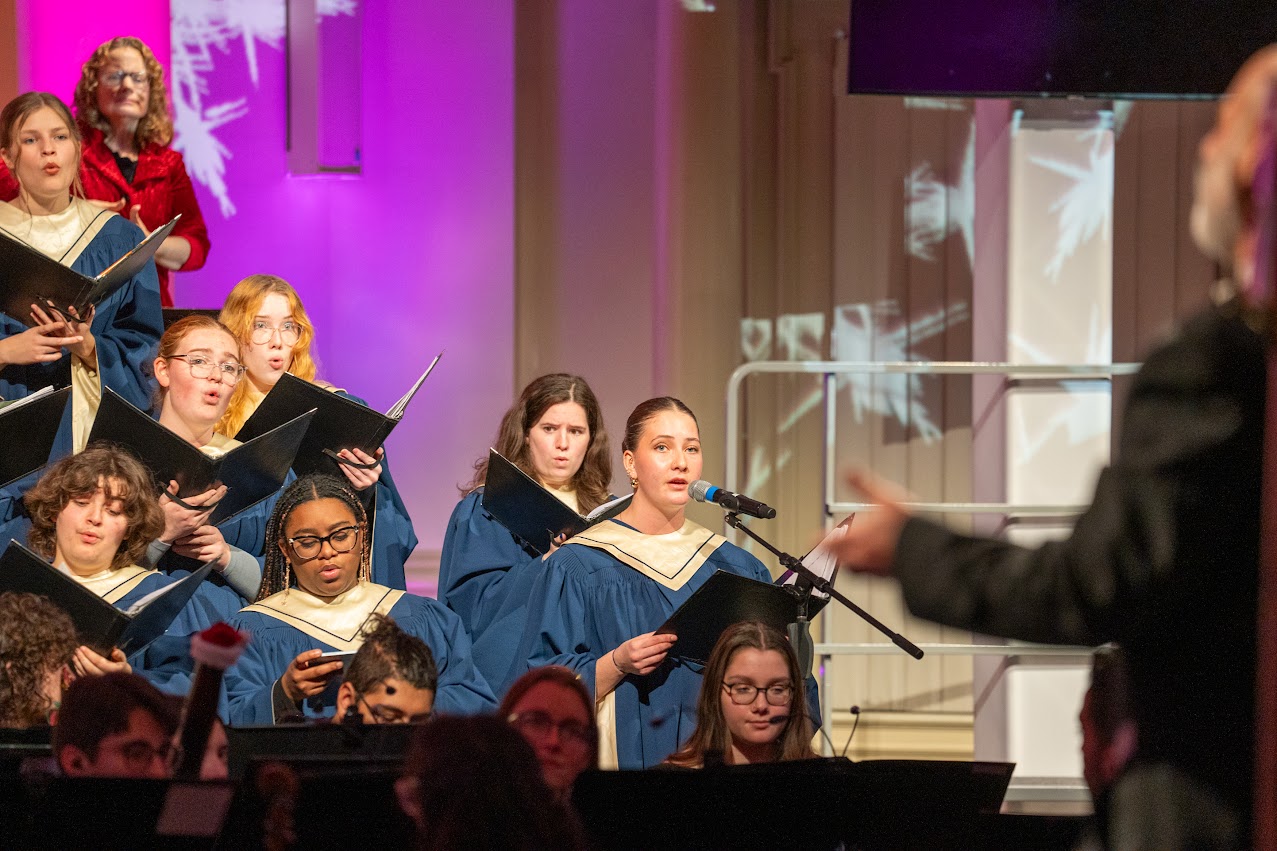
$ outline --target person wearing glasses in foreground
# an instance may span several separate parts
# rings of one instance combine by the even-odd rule
[[[365,401],[316,378],[318,367],[310,349],[316,332],[295,289],[287,281],[273,275],[256,274],[239,281],[228,296],[219,317],[237,338],[248,378],[238,384],[216,429],[233,438],[285,372],[366,406]],[[403,565],[417,546],[417,539],[405,505],[390,474],[384,450],[378,448],[374,458],[358,449],[343,449],[337,454],[347,462],[339,468],[354,490],[367,502],[370,495],[375,501],[372,566],[372,581],[401,590],[407,590]]]
[[[729,627],[719,638],[708,660],[697,706],[697,726],[683,747],[665,761],[669,765],[696,768],[711,764],[739,765],[816,758],[810,743],[814,734],[803,695],[804,686],[798,659],[786,636],[774,628],[758,622],[742,622]]]
[[[119,213],[148,234],[180,213],[181,219],[157,251],[155,260],[162,306],[174,306],[172,272],[197,270],[204,265],[211,242],[182,155],[171,147],[174,132],[163,68],[145,43],[134,37],[116,37],[99,46],[82,68],[74,97],[77,130],[83,138],[83,154],[77,170],[87,203]],[[0,198],[11,199],[20,193],[11,175],[0,168]]]
[[[593,712],[593,702],[581,680],[572,670],[559,665],[548,665],[527,672],[513,683],[505,695],[496,715],[516,728],[535,751],[545,782],[562,802],[569,801],[575,779],[583,771],[597,764],[598,733]]]
[[[179,709],[169,698],[139,676],[128,673],[111,673],[103,676],[77,679],[67,689],[52,739],[53,753],[62,772],[69,777],[136,778],[164,779],[171,775],[173,748],[172,739],[179,723]]]
[[[323,652],[357,651],[365,641],[364,626],[374,613],[389,616],[403,630],[427,643],[439,671],[433,710],[444,713],[472,714],[491,710],[497,702],[472,662],[470,640],[456,615],[438,602],[377,584],[369,579],[371,553],[367,516],[360,500],[344,481],[328,475],[307,475],[288,485],[276,504],[265,533],[271,543],[257,601],[229,620],[230,625],[253,636],[241,659],[225,675],[230,724],[271,724],[286,716],[301,713],[308,717],[330,717],[336,710],[337,677],[344,663],[322,659]]]
[[[345,723],[386,724],[422,723],[432,717],[435,692],[438,685],[438,674],[431,648],[420,639],[403,631],[390,617],[374,613],[363,628],[364,642],[353,658],[338,691],[334,721]]]

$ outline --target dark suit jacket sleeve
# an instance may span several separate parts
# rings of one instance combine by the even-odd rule
[[[993,540],[960,535],[920,518],[908,520],[899,542],[894,567],[910,611],[925,619],[982,633],[1030,641],[1092,645],[1116,639],[1146,621],[1189,610],[1195,597],[1214,600],[1228,593],[1231,571],[1240,586],[1253,576],[1258,535],[1259,470],[1263,415],[1263,352],[1258,338],[1237,318],[1210,313],[1191,324],[1177,341],[1150,356],[1133,384],[1116,462],[1099,476],[1092,506],[1080,517],[1070,537],[1031,549]]]

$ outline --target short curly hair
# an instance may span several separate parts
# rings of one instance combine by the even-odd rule
[[[45,597],[28,593],[0,592],[0,673],[0,728],[23,728],[47,725],[54,703],[43,691],[43,682],[48,675],[69,663],[79,643],[74,626],[69,616]]]
[[[146,468],[125,449],[103,442],[95,442],[80,453],[63,458],[50,468],[24,497],[32,525],[28,538],[31,549],[51,560],[56,552],[56,522],[62,511],[73,498],[94,493],[102,485],[108,486],[112,497],[122,500],[129,523],[127,534],[112,562],[112,570],[136,563],[151,542],[164,531],[164,517],[158,501],[158,490]]]
[[[148,112],[139,120],[135,133],[135,140],[140,148],[153,143],[162,147],[171,143],[174,134],[164,70],[149,47],[137,37],[115,37],[100,45],[82,67],[81,78],[77,84],[74,96],[74,104],[77,118],[86,125],[108,133],[111,127],[99,110],[97,94],[100,83],[99,74],[111,51],[120,48],[133,48],[142,56],[149,80]]]

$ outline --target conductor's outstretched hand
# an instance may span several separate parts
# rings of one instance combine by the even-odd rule
[[[909,500],[909,494],[897,485],[863,470],[855,470],[848,474],[847,481],[866,501],[875,505],[873,510],[858,512],[842,536],[831,543],[831,550],[836,556],[841,567],[856,572],[887,576],[891,570],[898,540],[909,513],[901,504]]]

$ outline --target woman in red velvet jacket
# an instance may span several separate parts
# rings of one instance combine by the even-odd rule
[[[139,39],[121,36],[99,46],[84,66],[75,94],[75,108],[83,139],[80,175],[85,197],[127,216],[147,233],[181,213],[182,219],[155,254],[163,307],[174,306],[172,271],[191,271],[203,267],[210,244],[205,224],[181,155],[170,147],[173,133],[163,70],[148,47]],[[0,165],[0,201],[17,197],[17,184],[6,168]]]

